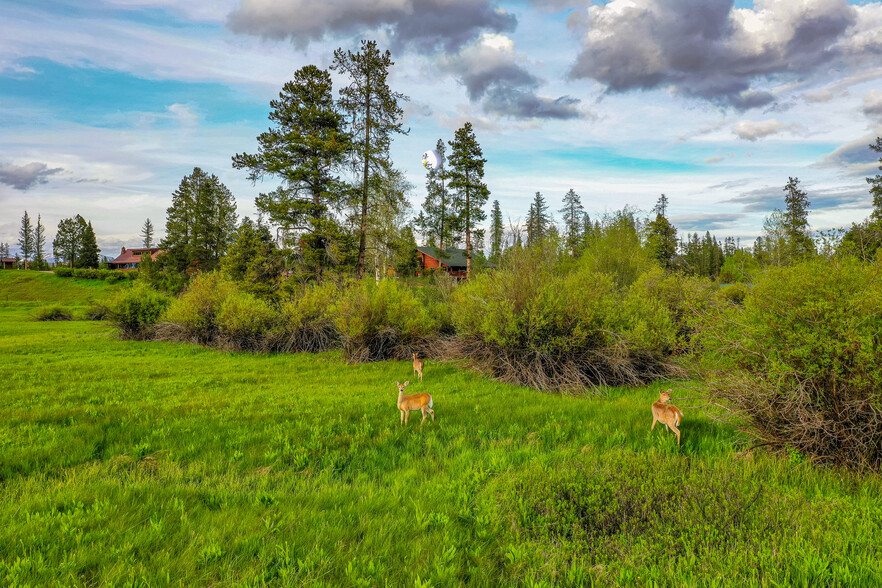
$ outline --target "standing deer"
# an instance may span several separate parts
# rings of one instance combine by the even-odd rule
[[[395,383],[399,390],[397,406],[401,414],[401,425],[407,425],[410,411],[418,410],[422,411],[422,417],[421,426],[426,419],[427,411],[431,416],[434,422],[433,400],[431,395],[427,393],[421,393],[410,395],[404,395],[404,388],[410,384],[407,380],[403,385],[396,381]]]
[[[423,375],[424,361],[417,358],[417,353],[413,353],[413,370],[419,375],[419,379],[422,383]]]
[[[661,391],[659,400],[652,404],[652,410],[653,420],[651,430],[653,430],[657,422],[661,422],[676,434],[678,445],[680,445],[680,432],[678,428],[683,415],[679,408],[673,405],[669,405],[671,389],[665,391]]]

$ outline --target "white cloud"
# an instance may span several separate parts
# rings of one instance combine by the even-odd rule
[[[749,141],[754,141],[780,132],[787,129],[792,128],[792,125],[785,124],[775,118],[763,121],[740,121],[735,124],[732,129],[734,134],[740,138]]]

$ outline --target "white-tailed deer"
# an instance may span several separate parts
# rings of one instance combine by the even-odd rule
[[[424,361],[417,358],[417,353],[413,353],[413,370],[419,375],[419,379],[422,383],[423,375]]]
[[[399,390],[397,406],[401,413],[401,425],[407,425],[410,411],[420,410],[422,414],[421,426],[426,419],[427,411],[431,416],[434,422],[433,400],[431,395],[427,393],[421,393],[410,395],[404,395],[404,388],[409,385],[409,380],[402,384],[395,382]]]
[[[651,428],[653,430],[657,422],[661,422],[676,434],[678,445],[680,445],[680,432],[678,428],[683,415],[679,408],[673,405],[669,405],[671,389],[661,392],[659,400],[652,404],[652,408],[653,422]]]

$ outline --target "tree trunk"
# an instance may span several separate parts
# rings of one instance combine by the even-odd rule
[[[357,276],[359,279],[363,278],[365,269],[366,233],[369,171],[370,145],[371,116],[370,109],[371,105],[370,76],[367,80],[365,128],[364,161],[363,181],[362,204],[358,259],[357,264]]]
[[[467,268],[467,273],[466,278],[468,281],[471,277],[472,271],[472,253],[471,236],[470,213],[470,207],[469,184],[470,179],[468,169],[466,172],[466,181],[465,192],[466,198],[465,202],[466,222],[466,246]]]

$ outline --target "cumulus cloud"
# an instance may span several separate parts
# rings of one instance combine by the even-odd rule
[[[470,99],[475,102],[480,100],[485,111],[493,114],[515,118],[569,119],[583,116],[578,107],[581,100],[567,96],[554,98],[537,95],[536,91],[541,84],[541,80],[524,67],[525,59],[515,51],[514,42],[504,35],[485,33],[473,43],[464,47],[456,54],[440,56],[438,63],[441,69],[455,75],[465,87]]]
[[[875,90],[871,90],[864,98],[862,112],[869,118],[882,120],[882,92]]]
[[[502,32],[514,30],[517,23],[516,17],[500,8],[491,0],[379,0],[368,2],[361,0],[325,0],[321,3],[310,0],[243,0],[241,6],[229,15],[228,26],[233,32],[252,34],[274,39],[290,39],[296,44],[302,46],[331,34],[352,34],[366,30],[387,30],[394,48],[411,47],[424,52],[431,52],[440,48],[448,52],[453,51],[473,40],[483,31]]]
[[[737,122],[733,127],[733,133],[741,139],[754,142],[761,138],[775,134],[792,127],[792,125],[785,124],[776,119],[771,119],[763,121],[748,121],[746,120]]]
[[[571,16],[570,25],[575,28],[586,28],[583,48],[570,72],[571,77],[596,79],[614,92],[671,87],[680,94],[705,99],[741,110],[768,105],[776,99],[770,92],[752,87],[756,82],[782,75],[805,76],[835,63],[856,68],[882,55],[882,5],[853,6],[845,0],[803,0],[796,2],[757,0],[753,9],[734,9],[732,0],[613,0],[589,7],[587,15]]]
[[[44,184],[48,182],[48,177],[63,171],[63,168],[49,168],[46,163],[33,162],[20,166],[10,165],[0,165],[0,183],[8,185],[17,190],[25,191],[39,184]]]

